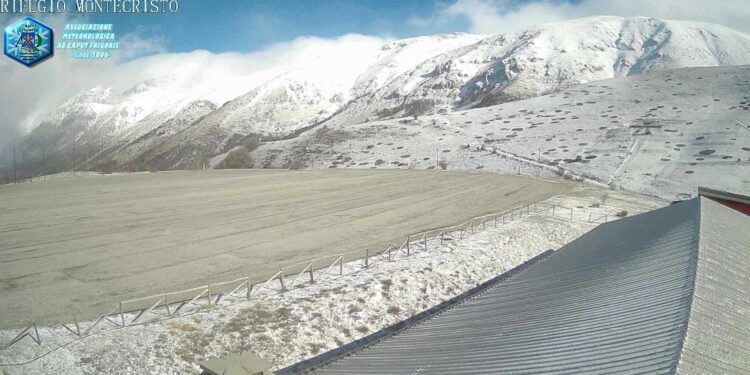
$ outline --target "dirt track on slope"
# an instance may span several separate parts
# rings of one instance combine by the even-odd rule
[[[317,257],[364,249],[379,250],[413,232],[462,222],[469,218],[568,192],[566,185],[513,176],[493,174],[404,170],[350,170],[302,171],[255,170],[251,171],[183,171],[103,176],[87,176],[77,179],[55,179],[48,182],[0,186],[0,326],[15,326],[30,321],[47,323],[70,320],[74,310],[82,320],[107,312],[121,299],[133,298],[247,276],[261,282],[281,267]]]

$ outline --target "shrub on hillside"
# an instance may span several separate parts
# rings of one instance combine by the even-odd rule
[[[109,174],[113,173],[116,169],[117,168],[117,164],[113,159],[109,158],[101,162],[100,168],[100,172],[104,174]]]
[[[251,156],[248,150],[244,145],[235,150],[229,152],[222,162],[217,165],[216,169],[239,169],[252,168],[253,161]]]
[[[288,169],[293,170],[299,170],[303,168],[303,164],[301,159],[297,158],[292,158],[289,163],[289,165]]]

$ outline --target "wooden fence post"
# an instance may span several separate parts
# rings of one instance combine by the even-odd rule
[[[120,300],[119,305],[119,314],[121,319],[121,323],[124,328],[125,325],[125,320],[124,316],[122,300],[121,302]]]
[[[279,280],[280,282],[282,292],[286,290],[286,287],[284,283],[284,275],[283,268],[281,268],[279,272],[280,272]]]
[[[39,335],[36,323],[33,323],[34,328],[36,336],[36,340],[37,344],[41,345],[41,339]]]
[[[168,298],[168,296],[165,292],[164,297],[164,301],[168,316],[171,317],[172,315],[170,308]]]
[[[77,318],[75,312],[73,312],[74,323],[75,325],[78,336],[82,335],[81,334],[79,324],[77,320]]]

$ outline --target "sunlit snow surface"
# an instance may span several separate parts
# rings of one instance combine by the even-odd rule
[[[445,114],[368,122],[354,125],[326,124],[293,140],[267,143],[256,152],[256,167],[283,166],[292,157],[303,159],[309,168],[437,168],[439,160],[446,160],[449,169],[479,170],[547,176],[562,175],[670,199],[681,199],[695,194],[699,185],[746,194],[750,193],[750,66],[708,68],[689,68],[593,82],[535,98],[482,108]]]
[[[638,17],[594,17],[532,27],[522,32],[500,35],[445,34],[390,41],[357,35],[347,35],[334,40],[299,40],[251,55],[225,54],[219,59],[204,50],[169,56],[170,72],[154,68],[151,78],[141,82],[109,83],[76,95],[36,123],[38,132],[30,135],[33,140],[45,136],[50,146],[62,154],[71,154],[76,146],[105,151],[91,155],[93,164],[111,159],[121,164],[133,161],[147,168],[151,159],[160,168],[187,168],[202,164],[207,159],[229,151],[229,139],[250,134],[261,134],[267,137],[283,137],[323,121],[331,127],[434,112],[459,110],[479,105],[483,106],[542,95],[587,82],[684,67],[750,64],[750,37],[719,25]],[[217,107],[210,114],[191,123],[183,132],[130,147],[176,117],[183,117],[195,101],[211,102]],[[138,62],[148,77],[150,62],[148,58]]]

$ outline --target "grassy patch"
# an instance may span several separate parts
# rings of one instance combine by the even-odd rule
[[[197,330],[197,328],[193,324],[187,323],[177,322],[171,321],[167,323],[167,327],[172,330],[175,330],[187,332],[191,332]]]
[[[202,332],[195,331],[187,334],[181,341],[182,344],[176,352],[179,358],[188,363],[196,363],[206,358],[205,357],[206,351],[212,340],[212,336],[207,335]]]

